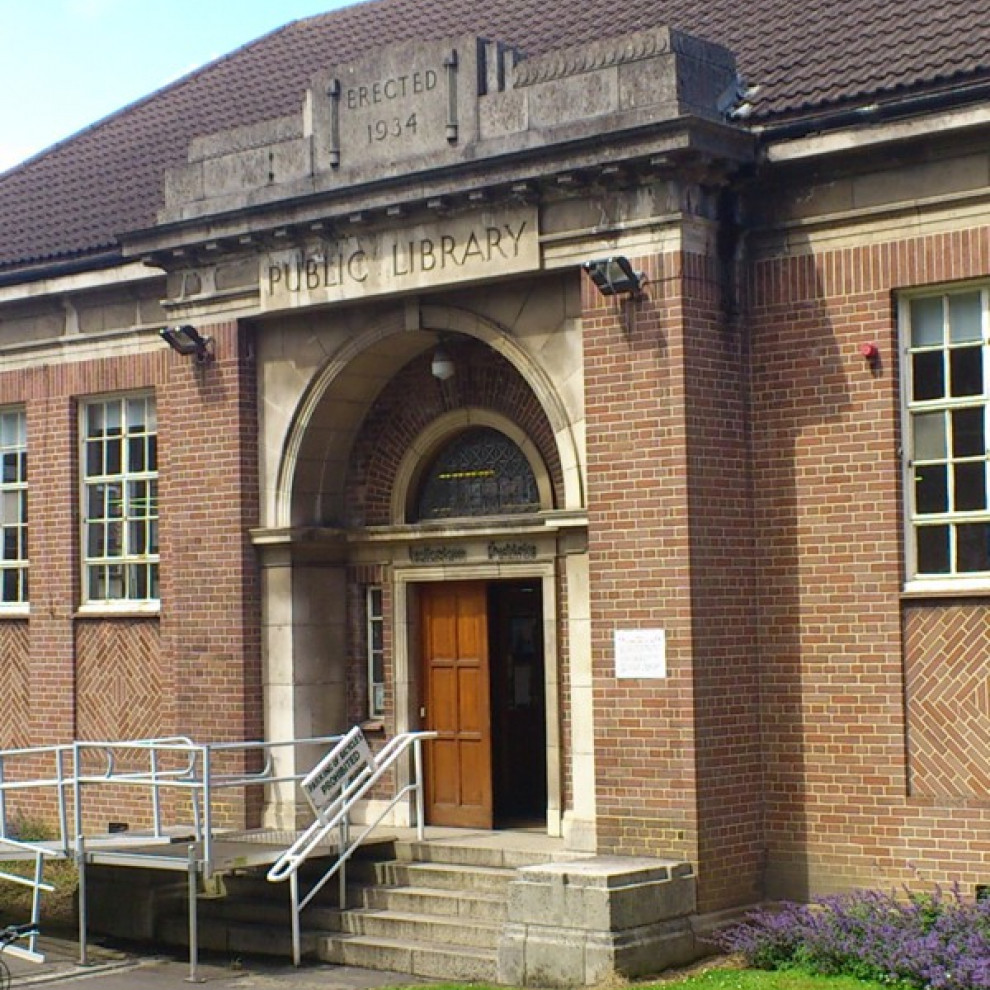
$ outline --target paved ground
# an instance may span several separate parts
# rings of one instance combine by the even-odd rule
[[[46,956],[45,962],[40,964],[4,955],[12,974],[12,989],[52,984],[56,987],[77,985],[84,990],[188,990],[190,973],[188,957],[143,955],[136,952],[89,945],[89,966],[78,965],[78,944],[72,939],[40,938],[38,947]],[[214,955],[203,955],[197,968],[198,980],[208,987],[248,990],[366,990],[386,986],[411,985],[421,981],[408,975],[323,964],[312,964],[296,968],[287,963],[256,959],[220,958]]]

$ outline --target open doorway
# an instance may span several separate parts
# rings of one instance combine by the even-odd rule
[[[492,763],[495,819],[496,828],[545,823],[547,803],[546,749],[546,710],[544,684],[544,639],[541,585],[539,581],[492,582],[488,589],[489,636],[492,726]]]
[[[423,638],[423,728],[437,732],[439,737],[428,745],[426,757],[427,815],[429,823],[487,828],[545,824],[547,811],[547,752],[542,589],[539,580],[447,582],[423,586],[420,596]]]

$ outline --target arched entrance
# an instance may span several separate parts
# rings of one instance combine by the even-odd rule
[[[518,340],[500,340],[499,346],[447,330],[442,338],[458,369],[452,381],[438,381],[429,369],[438,336],[405,327],[393,349],[390,332],[377,336],[370,352],[331,360],[336,373],[298,405],[292,443],[285,448],[296,460],[280,464],[277,507],[291,511],[291,525],[267,532],[266,601],[280,622],[268,624],[269,671],[284,671],[284,682],[265,685],[270,712],[308,732],[336,732],[364,722],[372,740],[407,730],[451,725],[463,737],[427,752],[432,794],[430,820],[494,828],[542,822],[551,834],[561,834],[563,764],[556,606],[561,570],[580,557],[562,558],[562,546],[581,549],[580,507],[562,508],[582,487],[573,465],[574,436],[558,424],[565,409],[554,393],[544,369],[524,359]],[[470,636],[448,617],[466,609],[465,588],[473,589]],[[374,602],[378,652],[372,664],[366,656],[372,631],[367,608]],[[473,448],[478,464],[444,460],[457,447]],[[415,339],[420,349],[397,368],[392,362]],[[285,643],[292,642],[291,662],[285,661]]]

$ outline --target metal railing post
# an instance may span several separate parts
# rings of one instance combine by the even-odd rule
[[[424,805],[423,780],[422,740],[417,736],[414,740],[413,754],[414,758],[415,796],[417,839],[420,843],[424,841],[424,824],[425,814]]]
[[[203,823],[201,836],[203,843],[203,857],[205,861],[205,869],[208,874],[212,874],[213,857],[212,852],[212,809],[211,778],[211,755],[209,745],[203,745],[202,750],[203,774],[202,815]]]
[[[80,831],[76,838],[76,859],[78,875],[78,916],[79,938],[79,966],[88,966],[86,934],[87,930],[87,908],[85,854],[85,842],[84,837]]]
[[[290,894],[292,910],[291,915],[291,928],[292,942],[293,964],[298,967],[301,963],[301,945],[300,922],[299,893],[298,876],[294,871],[290,877]]]
[[[194,983],[205,982],[198,976],[198,940],[197,881],[198,867],[195,844],[190,844],[187,849],[188,862],[187,867],[187,881],[190,973],[185,982]]]
[[[161,822],[161,806],[158,779],[158,755],[157,748],[153,745],[150,750],[150,766],[152,782],[152,801],[153,811],[154,833],[155,837],[159,839],[162,835]]]

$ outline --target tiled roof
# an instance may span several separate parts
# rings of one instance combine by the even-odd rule
[[[309,77],[324,67],[392,42],[434,39],[470,33],[504,41],[530,55],[664,24],[733,49],[746,82],[759,86],[752,122],[768,123],[938,86],[952,86],[990,75],[990,22],[983,0],[835,0],[819,5],[807,0],[627,0],[620,4],[595,0],[373,0],[285,26],[99,122],[0,177],[0,271],[28,262],[87,256],[114,248],[118,233],[150,226],[160,205],[163,170],[184,162],[190,137],[298,111]]]

